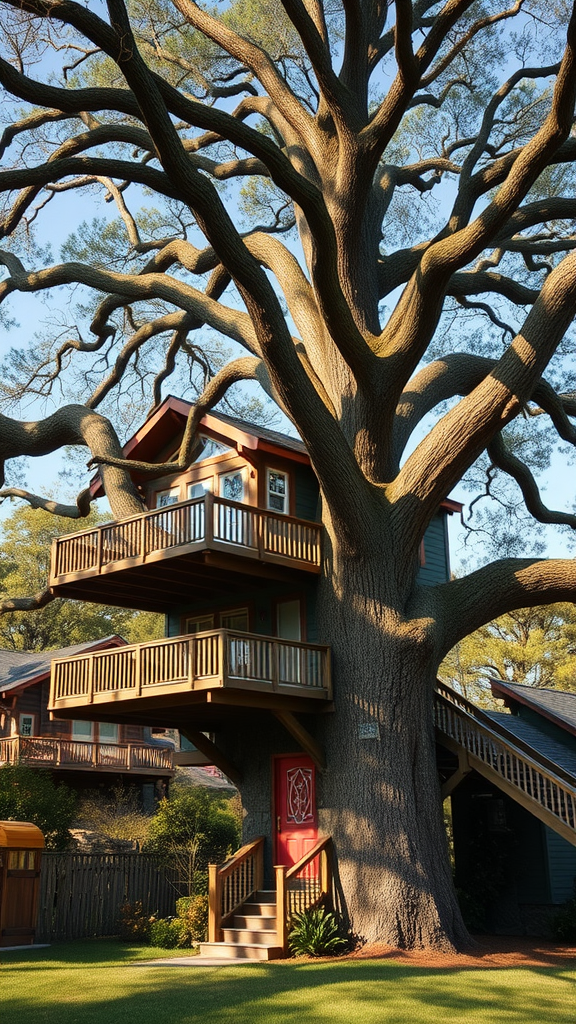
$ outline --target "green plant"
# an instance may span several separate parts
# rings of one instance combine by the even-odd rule
[[[48,771],[21,765],[6,765],[0,768],[0,820],[28,821],[38,826],[44,834],[47,849],[64,849],[70,846],[71,842],[70,830],[76,813],[77,797],[68,787],[61,783],[55,785]]]
[[[551,920],[551,926],[554,937],[565,942],[576,942],[576,880],[575,882],[575,892],[573,897],[565,903]]]
[[[208,926],[208,897],[206,893],[185,897],[176,900],[176,910],[181,929],[180,946],[191,946],[205,940]]]
[[[126,902],[120,907],[119,918],[119,936],[122,940],[126,940],[138,942],[149,942],[151,925],[155,922],[156,918],[145,913],[141,901],[135,901],[134,903]]]
[[[149,937],[151,945],[162,948],[171,949],[181,945],[181,936],[182,932],[181,921],[177,918],[167,918],[152,921],[150,925],[150,930]]]
[[[296,956],[309,955],[314,957],[335,954],[342,952],[346,945],[346,940],[338,935],[338,925],[335,915],[321,906],[295,914],[292,919],[292,925],[288,942],[290,951]]]

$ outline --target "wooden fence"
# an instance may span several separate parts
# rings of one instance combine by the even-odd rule
[[[116,854],[85,854],[69,851],[65,852],[45,852],[42,861],[38,922],[36,942],[45,942],[114,935],[118,934],[119,910],[123,903],[141,901],[145,913],[165,917],[175,914],[175,900],[180,896],[174,884],[176,877],[175,870],[160,865],[154,858],[138,853]]]

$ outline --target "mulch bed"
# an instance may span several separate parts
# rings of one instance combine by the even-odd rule
[[[477,945],[466,953],[446,953],[426,951],[405,951],[378,944],[368,944],[348,954],[347,959],[393,960],[408,965],[435,968],[473,968],[480,969],[516,967],[562,967],[576,969],[576,946],[570,946],[540,939],[511,936],[488,936],[482,935],[475,938]]]

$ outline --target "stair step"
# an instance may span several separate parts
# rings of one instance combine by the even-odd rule
[[[223,941],[238,944],[260,944],[270,946],[277,944],[277,935],[276,930],[249,929],[239,928],[223,928]]]
[[[260,943],[247,943],[237,944],[230,942],[220,942],[216,943],[204,942],[200,944],[200,956],[233,959],[269,960],[283,957],[283,949],[278,946],[271,946]]]
[[[265,903],[276,903],[276,890],[259,890],[254,892],[252,898],[254,902]]]
[[[276,916],[276,903],[266,902],[257,902],[251,901],[243,904],[242,909],[245,915],[256,917],[272,918]]]
[[[237,929],[262,930],[269,930],[275,923],[275,915],[264,916],[260,915],[236,914],[233,918],[230,927]]]

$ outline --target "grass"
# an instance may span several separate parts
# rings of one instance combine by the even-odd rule
[[[565,967],[549,967],[481,970],[475,969],[430,969],[383,960],[272,963],[235,967],[154,967],[138,965],[138,961],[183,954],[105,940],[57,944],[45,950],[3,953],[0,976],[2,1024],[261,1024],[496,1024],[575,1024],[574,984],[576,972]]]

